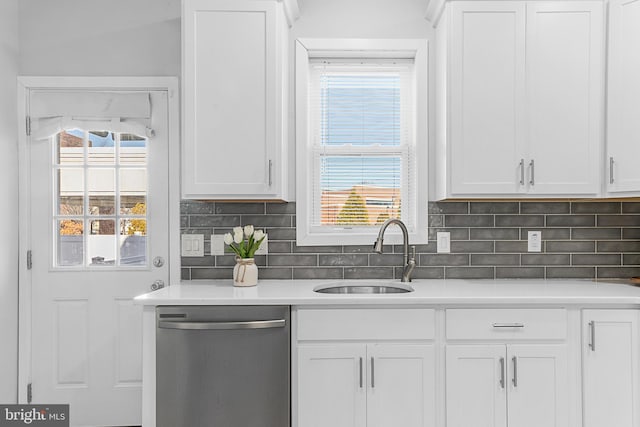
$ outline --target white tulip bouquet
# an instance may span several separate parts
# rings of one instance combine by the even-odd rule
[[[254,230],[253,225],[246,225],[244,228],[239,226],[233,228],[233,233],[226,233],[224,236],[224,241],[233,252],[240,258],[253,258],[255,253],[258,249],[266,236],[263,230]]]

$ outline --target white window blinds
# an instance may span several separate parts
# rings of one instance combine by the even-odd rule
[[[409,228],[415,224],[415,100],[414,63],[408,59],[314,59],[310,59],[308,92],[309,112],[309,131],[308,152],[311,157],[311,201],[309,225],[319,231],[331,232],[338,228],[356,228],[375,227],[390,217],[402,218]]]

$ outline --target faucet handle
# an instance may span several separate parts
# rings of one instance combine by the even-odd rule
[[[411,248],[411,260],[412,258],[415,262],[416,254],[416,249],[415,245],[412,245]]]

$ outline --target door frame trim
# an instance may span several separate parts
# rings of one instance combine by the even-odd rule
[[[23,404],[27,403],[27,387],[31,380],[31,340],[32,336],[31,321],[31,272],[27,267],[27,251],[33,246],[29,220],[31,209],[29,196],[31,187],[30,176],[30,161],[29,138],[26,133],[26,125],[29,91],[33,89],[110,89],[114,90],[135,89],[167,92],[168,113],[167,120],[168,131],[169,183],[168,205],[169,211],[169,283],[178,283],[181,276],[180,251],[180,116],[179,81],[177,77],[86,77],[18,76],[17,83],[17,111],[19,171],[19,241],[18,350],[18,403]]]

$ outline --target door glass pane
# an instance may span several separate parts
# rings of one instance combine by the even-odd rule
[[[125,165],[145,165],[147,160],[147,141],[145,137],[132,134],[120,134],[120,164]]]
[[[95,266],[106,265],[114,265],[116,256],[115,221],[110,219],[98,219],[90,221],[90,233],[87,246],[89,265]]]
[[[119,244],[120,250],[120,265],[146,265],[147,255],[146,245],[147,243],[147,224],[146,219],[140,218],[121,219],[121,231]]]
[[[115,215],[115,172],[113,168],[91,168],[87,170],[87,188],[89,199],[89,215]]]
[[[84,254],[83,231],[83,219],[65,219],[58,221],[56,226],[57,232],[57,262],[59,266],[79,266],[83,265]]]
[[[106,131],[88,131],[88,137],[87,160],[89,164],[115,164],[116,148],[115,137],[114,133]]]
[[[56,138],[56,164],[63,165],[82,165],[84,162],[84,131],[79,130],[61,131]]]
[[[57,178],[58,215],[83,215],[84,211],[84,169],[78,168],[64,168],[58,169]]]

